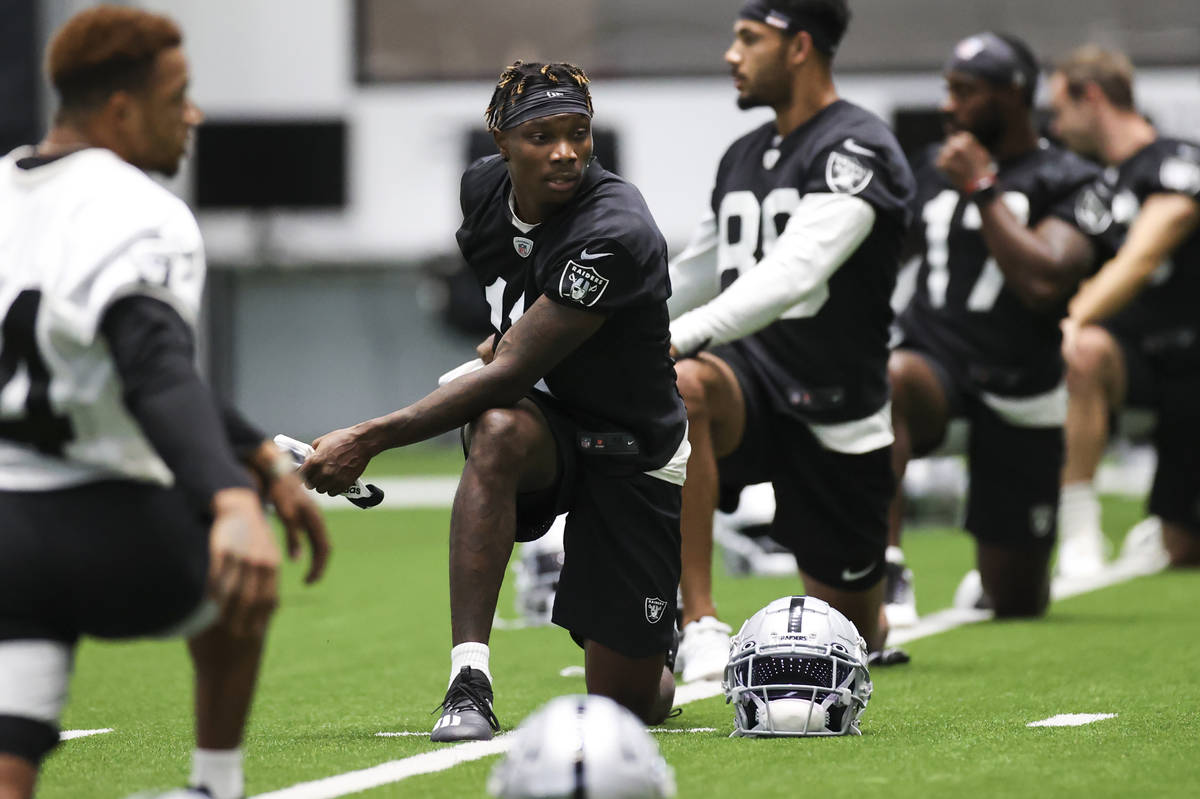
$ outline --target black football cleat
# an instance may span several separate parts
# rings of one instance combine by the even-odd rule
[[[868,667],[874,667],[879,666],[883,667],[906,664],[911,661],[911,657],[906,650],[896,648],[886,648],[870,652],[868,658]]]
[[[432,742],[476,741],[490,740],[496,732],[500,731],[500,724],[492,709],[493,693],[490,683],[482,671],[464,665],[449,687],[442,703],[434,712],[442,711],[432,730],[430,738]]]

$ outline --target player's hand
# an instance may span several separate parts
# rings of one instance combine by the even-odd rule
[[[324,521],[317,506],[295,473],[295,466],[291,456],[270,440],[264,440],[246,461],[261,488],[263,497],[272,503],[285,531],[289,559],[295,560],[300,556],[302,547],[301,537],[307,538],[312,554],[312,560],[304,582],[311,584],[319,580],[325,569],[330,554],[330,546]]]
[[[370,454],[353,428],[344,428],[325,434],[313,442],[314,452],[299,468],[298,472],[305,484],[319,492],[334,496],[345,492],[362,474],[370,459]]]
[[[258,495],[249,488],[234,488],[222,489],[214,495],[212,506],[214,518],[210,533],[209,595],[218,603],[222,620],[233,635],[241,637],[258,637],[264,634],[270,617],[278,602],[277,578],[281,555],[272,530],[265,517]]]
[[[288,558],[293,561],[298,559],[303,548],[302,538],[306,539],[312,556],[309,569],[304,579],[304,583],[311,584],[317,582],[323,574],[327,565],[331,549],[324,520],[316,504],[307,492],[296,474],[290,473],[276,478],[269,486],[267,493],[285,530]]]
[[[493,359],[494,355],[495,334],[493,333],[482,342],[476,346],[476,352],[478,357],[486,364],[490,363]]]
[[[949,136],[939,151],[936,166],[960,192],[966,193],[971,185],[980,179],[997,171],[991,155],[971,132],[961,131]]]

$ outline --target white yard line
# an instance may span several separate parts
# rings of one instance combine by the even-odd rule
[[[1106,719],[1114,718],[1118,715],[1114,713],[1103,713],[1101,714],[1059,714],[1043,720],[1028,723],[1026,727],[1073,727],[1082,726]]]
[[[61,741],[65,741],[85,737],[108,733],[114,731],[113,728],[101,728],[103,729],[71,730],[61,731],[59,737]]]
[[[509,745],[508,735],[502,735],[490,741],[467,743],[384,763],[376,766],[257,795],[251,799],[334,799],[403,780],[410,777],[449,769],[461,764],[506,751]],[[1089,592],[1153,573],[1159,569],[1134,561],[1112,563],[1096,576],[1071,580],[1055,579],[1052,585],[1052,596],[1057,600]],[[921,618],[913,627],[895,631],[889,637],[889,644],[897,645],[927,637],[991,618],[991,612],[950,608]],[[720,695],[722,689],[719,681],[701,681],[678,686],[674,703],[679,706]],[[411,733],[378,733],[378,735],[407,735]],[[1036,725],[1050,726],[1050,718]],[[673,732],[677,730],[665,728],[654,732]],[[695,728],[696,733],[709,728]]]
[[[509,734],[503,734],[489,741],[470,742],[398,760],[390,761],[376,766],[257,795],[254,799],[334,799],[403,780],[413,776],[445,770],[460,764],[507,751],[511,743]]]

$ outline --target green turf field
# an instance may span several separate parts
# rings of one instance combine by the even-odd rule
[[[657,735],[666,758],[675,767],[680,797],[796,797],[812,794],[866,797],[1059,797],[1200,796],[1200,644],[1196,612],[1200,573],[1170,573],[1128,582],[1058,603],[1043,622],[976,624],[911,643],[912,665],[874,672],[875,694],[863,719],[863,738],[730,741],[732,715],[719,696],[687,705],[671,728],[714,727],[714,732]],[[248,794],[258,794],[447,747],[418,737],[376,737],[378,731],[428,731],[447,681],[449,640],[446,563],[448,511],[360,511],[347,507],[328,516],[336,548],[327,579],[317,587],[302,588],[300,566],[287,567],[281,614],[276,619],[246,746]],[[46,763],[39,795],[46,798],[123,797],[136,791],[184,784],[191,744],[189,669],[181,642],[122,644],[86,643],[81,647],[63,729],[114,728],[114,732],[65,742]],[[492,640],[498,714],[507,729],[553,695],[583,691],[583,678],[559,676],[562,667],[582,664],[581,653],[558,628],[496,631]],[[923,614],[946,606],[973,556],[968,538],[951,530],[931,529],[912,533],[905,542]],[[479,797],[494,756],[369,790],[369,797]],[[800,591],[797,580],[728,578],[718,571],[716,592],[724,616],[735,624],[775,597]],[[1118,713],[1118,717],[1082,727],[1029,729],[1025,724],[1061,713]],[[1140,515],[1139,502],[1107,500],[1105,522],[1110,531],[1125,531]],[[512,616],[512,596],[507,587],[501,598],[502,615]],[[454,459],[437,454],[430,468],[442,472]],[[396,459],[402,471],[416,472],[415,460]]]

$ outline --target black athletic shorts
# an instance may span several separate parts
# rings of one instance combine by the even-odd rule
[[[536,395],[531,398],[545,417],[556,444],[559,461],[559,478],[554,488],[517,497],[518,539],[528,541],[545,533],[556,516],[569,511],[564,535],[565,559],[555,597],[552,622],[568,630],[578,644],[591,639],[629,657],[646,657],[666,652],[671,646],[675,627],[676,592],[680,576],[680,534],[681,486],[639,472],[626,476],[610,476],[588,467],[596,459],[622,456],[581,451],[578,446],[580,428],[555,403]]]
[[[951,418],[964,418],[969,422],[968,455],[969,481],[965,527],[979,542],[1016,551],[1048,551],[1056,542],[1059,495],[1065,446],[1063,426],[1025,426],[1012,423],[984,402],[966,375],[959,373],[924,349],[904,343],[903,349],[921,356],[937,376],[946,397]]]
[[[745,403],[747,426],[737,450],[717,462],[722,496],[727,496],[747,485],[770,481],[777,501],[771,536],[794,553],[800,570],[826,585],[854,591],[865,590],[876,584],[884,574],[888,526],[888,511],[895,487],[890,446],[862,454],[848,454],[826,449],[802,420],[776,412],[768,394],[741,354],[732,347],[717,347],[712,352],[730,366],[739,382]]]
[[[123,481],[102,481],[54,491],[26,492],[0,491],[0,640],[35,639],[73,643],[80,635],[119,638],[165,633],[191,616],[202,603],[209,561],[209,520],[184,498],[182,491]]]
[[[1124,358],[1127,380],[1126,406],[1153,410],[1157,414],[1153,440],[1157,454],[1157,466],[1148,504],[1148,512],[1200,535],[1200,340],[1184,351],[1173,350],[1168,353],[1154,352],[1155,336],[1135,336],[1118,323],[1104,325],[1118,344]]]

